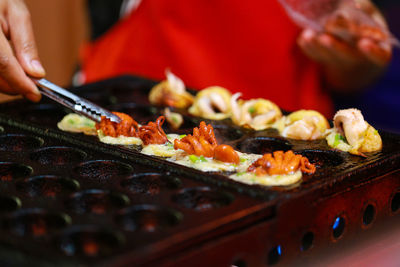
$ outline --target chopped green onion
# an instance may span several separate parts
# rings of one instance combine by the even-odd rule
[[[345,142],[347,140],[340,134],[336,134],[335,137],[334,144],[333,142],[333,147],[337,147],[340,143],[341,141]]]
[[[247,172],[240,172],[236,173],[236,176],[240,176],[245,174]]]
[[[240,162],[242,163],[247,161],[248,160],[244,158],[240,158]]]
[[[254,106],[250,106],[252,107],[249,107],[248,112],[251,114],[255,113],[256,110]]]
[[[185,134],[181,134],[183,135],[179,135],[180,140],[181,139],[185,137],[187,135]]]
[[[93,127],[95,126],[95,123],[92,121],[85,121],[83,124],[84,126]]]
[[[378,130],[375,130],[374,133],[376,136],[378,134]]]
[[[172,143],[166,143],[167,148],[168,150],[172,150],[174,147]]]
[[[196,155],[189,155],[189,158],[192,163],[196,163],[199,159]]]
[[[199,158],[200,162],[207,162],[207,160],[202,154]]]
[[[172,116],[171,118],[173,122],[178,123],[179,122],[177,117],[176,116]]]
[[[71,119],[69,119],[68,122],[70,124],[75,124],[75,120]]]

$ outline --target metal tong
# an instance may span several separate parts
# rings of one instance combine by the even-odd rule
[[[94,121],[99,122],[101,121],[101,117],[104,116],[112,121],[118,123],[122,120],[117,116],[109,111],[87,100],[77,96],[66,90],[52,83],[45,79],[32,79],[37,86],[42,94],[72,110],[77,113],[82,115]]]

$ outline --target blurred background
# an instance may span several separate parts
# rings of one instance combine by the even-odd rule
[[[71,78],[77,67],[80,43],[97,37],[117,20],[119,11],[113,8],[117,2],[121,3],[123,0],[24,0],[31,12],[32,20],[41,59],[47,71],[47,78],[56,83],[67,86],[71,83]],[[400,49],[395,49],[392,62],[384,76],[375,84],[362,93],[352,96],[334,95],[336,109],[354,107],[361,109],[367,121],[379,129],[400,133]],[[379,6],[387,19],[391,30],[396,36],[400,37],[400,0],[375,0],[374,2]],[[91,29],[90,17],[87,8],[89,4],[96,13],[96,27]]]
[[[41,60],[47,72],[48,79],[62,85],[66,85],[70,84],[72,75],[77,67],[80,45],[85,41],[89,39],[89,24],[87,8],[87,0],[24,0],[31,13],[33,26]]]

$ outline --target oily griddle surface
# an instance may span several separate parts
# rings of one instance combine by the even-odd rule
[[[7,121],[2,116],[0,139],[0,245],[0,258],[7,264],[29,264],[31,260],[28,255],[40,258],[39,264],[60,262],[73,265],[76,260],[92,264],[125,262],[128,257],[128,263],[144,263],[175,252],[189,246],[246,225],[255,221],[266,220],[274,216],[274,201],[264,202],[236,192],[228,188],[224,189],[192,178],[198,174],[181,171],[175,171],[167,166],[157,166],[131,156],[108,151],[51,130],[45,130]],[[18,249],[20,255],[11,249]]]
[[[313,192],[318,199],[357,186],[370,179],[399,169],[400,159],[400,139],[397,135],[382,133],[383,151],[368,154],[366,159],[330,149],[324,140],[314,141],[299,141],[282,138],[273,130],[255,132],[232,125],[230,121],[206,121],[213,125],[218,140],[231,145],[243,152],[260,154],[274,151],[291,149],[308,157],[317,167],[316,174],[304,176],[302,183],[288,187],[271,187],[245,185],[231,180],[221,173],[206,173],[171,163],[158,158],[140,154],[138,147],[113,146],[100,143],[96,137],[60,132],[55,125],[70,111],[44,98],[40,104],[17,101],[0,105],[0,209],[2,254],[13,263],[18,258],[23,263],[30,262],[24,258],[29,255],[51,262],[71,263],[83,261],[89,263],[144,263],[180,250],[253,223],[268,220],[275,216],[280,202]],[[76,93],[111,110],[126,112],[142,124],[155,119],[162,113],[162,108],[150,107],[147,98],[148,92],[155,82],[135,77],[126,76],[72,89]],[[201,120],[181,111],[184,115],[185,123],[178,133],[190,133]],[[166,132],[174,132],[166,126]]]

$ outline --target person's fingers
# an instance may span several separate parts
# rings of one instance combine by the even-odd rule
[[[45,76],[45,71],[40,62],[35,41],[32,27],[29,12],[25,5],[22,1],[17,0],[14,5],[9,8],[9,12],[8,16],[9,24],[13,26],[10,29],[10,38],[17,58],[26,73],[30,76],[38,78],[41,78]]]
[[[387,64],[390,60],[392,55],[391,48],[390,44],[382,42],[381,43],[377,43],[370,39],[366,38],[361,38],[357,44],[358,48],[365,57],[370,61],[379,66],[386,66]]]
[[[6,81],[0,77],[0,92],[5,93],[11,95],[15,95],[20,94],[14,90],[14,89],[10,87]]]
[[[6,37],[0,33],[0,75],[7,83],[12,92],[19,93],[23,95],[30,100],[35,102],[40,100],[41,96],[36,86],[31,79],[28,78],[25,73],[21,66],[15,57]],[[9,92],[7,88],[6,87],[6,92]]]
[[[300,35],[297,41],[298,45],[307,56],[317,62],[322,63],[328,60],[329,60],[320,48],[320,46],[317,41],[318,35],[316,32],[310,29],[305,29]]]
[[[331,57],[335,59],[336,64],[341,64],[344,68],[346,65],[350,66],[358,64],[362,59],[363,61],[361,54],[357,50],[347,43],[336,38],[328,34],[322,34],[318,37],[318,41],[321,47],[325,49],[326,53],[330,55]],[[328,63],[330,62],[325,62]]]
[[[305,54],[309,57],[315,61],[324,65],[336,66],[341,67],[345,64],[349,64],[348,59],[339,54],[339,57],[334,49],[336,49],[336,44],[335,40],[328,35],[324,34],[318,34],[311,30],[305,30],[301,35],[298,41],[299,45]]]

